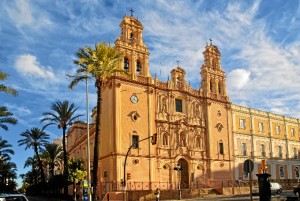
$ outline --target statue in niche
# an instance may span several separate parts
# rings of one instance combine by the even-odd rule
[[[167,106],[166,101],[166,97],[162,97],[161,105],[162,103],[161,111],[163,112],[167,112]]]
[[[185,147],[186,145],[186,136],[184,132],[181,132],[179,138],[180,144],[179,142],[180,145]]]
[[[194,117],[202,118],[200,116],[199,104],[195,103],[193,107],[193,111],[194,109],[193,114],[194,112]]]
[[[165,133],[163,135],[163,145],[167,146],[168,144],[168,135],[169,134]]]

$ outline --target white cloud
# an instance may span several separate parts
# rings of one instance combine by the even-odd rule
[[[28,54],[24,54],[26,55],[22,55],[18,56],[15,62],[15,67],[18,72],[25,75],[26,76],[30,76],[38,78],[47,78],[53,80],[57,79],[56,78],[50,67],[47,69],[44,67],[40,66],[40,65],[35,56]]]
[[[28,0],[15,0],[15,4],[11,7],[7,7],[6,9],[10,18],[14,21],[16,26],[18,27],[27,26],[31,28],[29,29],[37,29],[43,27],[47,27],[52,24],[51,20],[49,19],[45,13],[43,13],[42,9],[38,8],[35,8],[32,4],[31,6]]]
[[[15,104],[9,103],[4,104],[9,108],[12,108],[8,111],[12,111],[14,114],[15,115],[19,117],[19,118],[23,116],[31,115],[32,114],[31,110],[26,107],[17,105]]]
[[[241,89],[246,86],[247,82],[248,84],[250,80],[250,75],[252,74],[248,71],[244,69],[235,69],[229,73],[228,76],[227,83],[228,81],[228,88],[231,89]]]

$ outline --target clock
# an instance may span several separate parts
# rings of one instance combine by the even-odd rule
[[[135,104],[138,102],[138,96],[137,98],[136,94],[134,94],[130,97],[130,101]]]

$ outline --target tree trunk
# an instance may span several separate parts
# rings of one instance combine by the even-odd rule
[[[95,201],[96,201],[97,196],[98,180],[98,166],[99,154],[100,136],[101,130],[100,132],[101,122],[101,109],[102,111],[101,102],[102,102],[101,91],[102,81],[97,80],[96,82],[97,92],[97,106],[96,125],[95,137],[94,146],[94,151],[93,170],[93,196],[92,200]]]
[[[66,142],[65,135],[66,129],[66,125],[63,125],[63,151],[64,165],[64,169],[63,174],[65,179],[64,190],[64,196],[68,197],[68,175],[67,160]]]
[[[34,150],[38,160],[40,170],[41,176],[41,183],[45,184],[45,176],[43,168],[43,165],[40,159],[40,157],[38,151],[38,147],[36,146],[34,146]]]

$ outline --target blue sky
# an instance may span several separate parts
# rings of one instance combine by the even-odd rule
[[[81,84],[72,91],[68,89],[69,81],[65,75],[74,72],[76,68],[73,64],[74,54],[78,49],[87,45],[93,46],[97,42],[110,42],[112,45],[120,33],[119,25],[124,15],[130,16],[130,9],[134,10],[134,16],[138,18],[144,27],[143,38],[150,51],[150,71],[153,77],[157,74],[158,78],[163,81],[167,80],[171,69],[177,66],[176,61],[180,61],[179,65],[186,70],[188,80],[196,90],[200,88],[200,68],[203,62],[203,53],[206,42],[211,38],[222,54],[221,64],[227,75],[227,86],[231,101],[236,104],[293,117],[300,118],[300,2],[296,0],[260,0],[237,1],[231,0],[201,0],[82,0],[0,0],[0,70],[10,75],[8,80],[5,84],[18,90],[19,95],[15,97],[1,93],[0,105],[5,105],[13,113],[19,122],[16,126],[10,126],[8,131],[0,130],[0,135],[11,143],[16,153],[13,157],[13,161],[17,164],[19,174],[29,171],[23,168],[24,162],[34,152],[17,146],[17,142],[20,138],[20,133],[33,127],[43,127],[40,121],[43,112],[50,111],[50,105],[57,100],[68,100],[75,103],[80,114],[85,114],[85,84]],[[90,109],[96,105],[95,88],[90,83]],[[46,130],[51,135],[51,140],[61,136],[62,131],[53,127]]]

